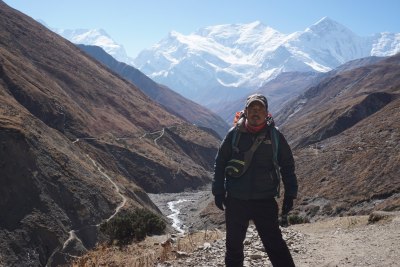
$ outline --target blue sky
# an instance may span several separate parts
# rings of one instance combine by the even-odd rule
[[[323,17],[327,16],[347,27],[360,36],[366,36],[385,31],[400,33],[400,0],[257,0],[132,0],[67,0],[63,1],[47,0],[28,1],[24,0],[4,0],[5,3],[35,19],[39,19],[47,23],[49,27],[64,29],[83,29],[103,28],[116,42],[124,46],[129,56],[134,57],[142,50],[156,43],[166,36],[172,30],[185,34],[193,32],[202,27],[220,24],[249,23],[257,20],[283,33],[290,33],[303,30],[315,23]]]

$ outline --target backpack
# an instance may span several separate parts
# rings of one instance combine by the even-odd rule
[[[258,135],[250,149],[244,153],[243,159],[234,159],[234,158],[229,161],[225,171],[229,176],[237,178],[243,175],[247,170],[251,162],[254,153],[258,147],[264,140],[266,136],[267,132],[265,131]],[[273,163],[274,167],[278,180],[277,197],[280,198],[280,183],[281,179],[280,168],[278,162],[279,137],[279,133],[277,129],[274,125],[274,122],[271,114],[269,112],[267,119],[267,125],[269,126],[273,153]],[[241,135],[240,128],[244,122],[245,118],[245,114],[244,111],[236,112],[234,119],[234,127],[235,127],[232,138],[232,156],[235,152],[239,152],[238,145]]]

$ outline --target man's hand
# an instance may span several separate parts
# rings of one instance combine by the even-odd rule
[[[282,210],[282,214],[286,215],[288,214],[291,209],[292,211],[293,205],[293,197],[291,196],[285,196],[283,201]]]
[[[220,210],[224,211],[225,201],[225,195],[223,194],[219,195],[215,195],[215,204]]]

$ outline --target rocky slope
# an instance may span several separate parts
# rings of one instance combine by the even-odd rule
[[[305,92],[285,108],[277,119],[279,125],[294,149],[300,188],[298,203],[301,207],[302,214],[310,217],[364,214],[374,210],[400,210],[400,204],[400,158],[399,135],[400,93],[400,55],[396,55],[376,63],[347,71],[328,77]]]
[[[98,225],[123,209],[143,207],[159,212],[158,208],[149,199],[146,192],[172,192],[199,186],[209,182],[212,160],[220,141],[216,136],[191,124],[172,114],[144,94],[135,86],[111,72],[102,65],[88,56],[72,44],[25,15],[8,7],[4,2],[0,1],[0,206],[0,257],[2,265],[45,266],[54,266],[84,252],[96,243]]]

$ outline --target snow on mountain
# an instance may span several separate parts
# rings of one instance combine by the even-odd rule
[[[254,91],[284,72],[327,72],[351,60],[371,56],[389,56],[400,52],[400,33],[378,33],[372,36],[361,37],[339,23],[329,18],[325,17],[303,31],[296,32],[289,34],[284,34],[257,21],[247,24],[227,24],[206,27],[188,35],[172,31],[162,40],[148,49],[142,51],[134,60],[128,57],[122,45],[115,42],[105,31],[100,29],[90,30],[52,30],[74,43],[100,46],[108,53],[118,60],[134,66],[157,82],[166,85],[186,97],[216,111],[222,102],[234,101]]]
[[[211,99],[209,93],[210,89],[230,92],[223,89],[230,88],[247,88],[246,93],[252,87],[261,85],[258,80],[254,80],[255,75],[266,78],[279,74],[279,60],[271,60],[269,69],[261,68],[264,63],[262,59],[267,53],[276,49],[286,41],[286,36],[258,22],[248,24],[223,25],[208,27],[186,36],[176,32],[172,32],[163,40],[149,49],[142,51],[135,60],[135,65],[142,71],[160,83],[172,85],[172,88],[185,96],[201,103],[200,99],[206,98],[210,104]],[[233,94],[239,92],[244,90],[234,90]]]
[[[371,55],[376,56],[390,56],[395,54],[399,52],[400,50],[400,33],[395,33],[397,34],[385,32],[384,33],[376,34],[372,41],[372,46]]]
[[[101,29],[91,29],[93,30],[85,29],[74,29],[76,30],[68,29],[50,29],[57,33],[66,39],[76,44],[93,45],[98,46],[102,48],[109,54],[119,61],[123,62],[127,64],[133,65],[133,59],[128,56],[123,46],[117,43],[107,34],[105,30]]]
[[[318,72],[326,72],[348,61],[358,58],[369,56],[369,52],[370,48],[366,45],[364,38],[358,36],[354,33],[340,24],[330,19],[325,17],[304,31],[293,36],[285,45],[292,54]]]
[[[229,24],[206,27],[188,35],[172,32],[165,38],[150,48],[141,52],[135,60],[135,66],[150,77],[160,83],[167,85],[183,95],[214,110],[223,101],[230,101],[254,91],[267,82],[283,72],[298,71],[309,71],[326,72],[351,60],[369,56],[390,56],[400,51],[400,34],[383,33],[368,37],[360,37],[342,25],[329,18],[325,17],[305,30],[289,34],[283,34],[257,21],[249,24]]]

